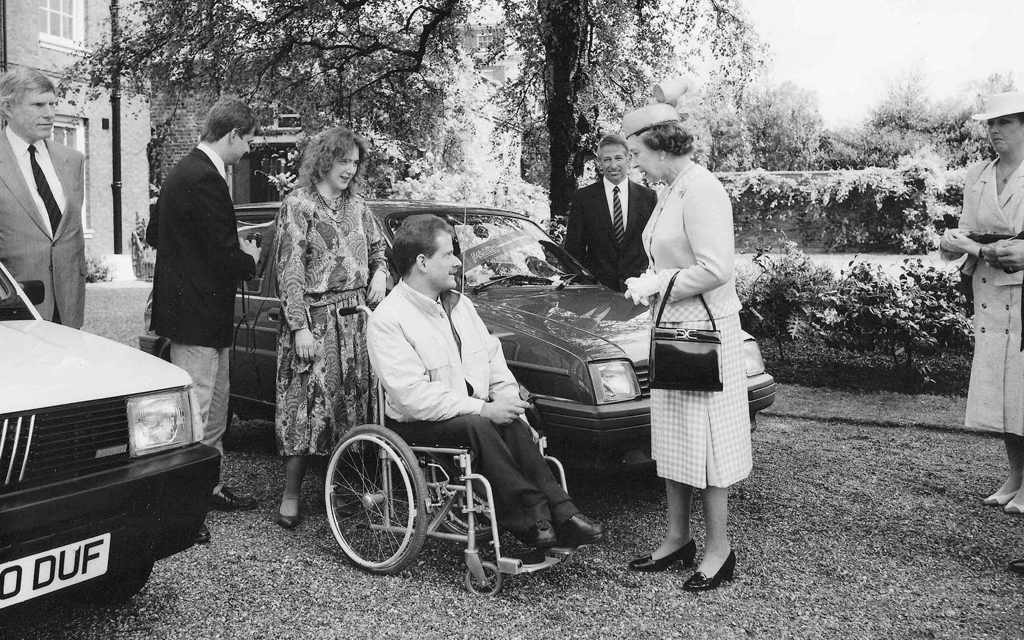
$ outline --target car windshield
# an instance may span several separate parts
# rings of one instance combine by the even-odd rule
[[[442,216],[455,228],[457,249],[463,264],[463,275],[466,287],[476,287],[491,282],[509,285],[566,284],[573,281],[591,281],[561,247],[554,242],[531,220],[492,214],[468,213],[464,215],[448,215]],[[398,216],[389,219],[389,226],[394,230],[402,221]]]

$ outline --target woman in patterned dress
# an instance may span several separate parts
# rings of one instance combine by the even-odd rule
[[[301,485],[310,455],[329,455],[340,436],[351,427],[373,419],[373,388],[365,340],[365,316],[360,313],[339,315],[339,310],[378,302],[384,297],[387,273],[384,241],[376,221],[356,191],[367,151],[363,140],[340,126],[322,132],[310,141],[303,153],[298,186],[284,198],[276,222],[278,289],[284,313],[279,333],[276,396],[276,438],[280,454],[286,457],[284,491],[276,522],[284,528],[293,528],[300,520],[299,501]]]
[[[687,566],[696,558],[696,545],[690,533],[691,507],[694,489],[702,489],[706,531],[704,553],[696,571],[683,586],[691,592],[712,589],[732,577],[736,558],[727,535],[728,487],[748,476],[752,468],[749,414],[739,318],[740,303],[734,285],[734,239],[731,204],[721,183],[709,171],[692,162],[693,137],[684,129],[674,106],[658,102],[628,114],[623,118],[623,135],[627,140],[636,165],[651,181],[667,183],[642,235],[651,265],[647,273],[627,280],[627,296],[636,303],[650,304],[655,310],[673,275],[677,274],[660,324],[711,330],[710,314],[721,334],[720,370],[724,390],[716,392],[651,389],[651,447],[659,475],[665,479],[667,496],[667,532],[656,550],[631,562],[629,568],[639,571],[662,571],[680,559]]]
[[[1003,432],[1009,471],[1002,484],[982,502],[988,505],[1002,507],[1007,513],[1024,514],[1024,353],[1021,349],[1021,307],[1023,274],[1000,263],[999,255],[1002,243],[979,244],[979,234],[1000,234],[1004,237],[1018,235],[1024,228],[1024,92],[1008,92],[987,97],[984,112],[971,116],[986,123],[991,144],[998,157],[968,166],[965,178],[962,213],[958,229],[947,230],[940,243],[941,255],[949,261],[968,255],[960,270],[973,276],[975,343],[967,401],[965,424],[969,427]]]

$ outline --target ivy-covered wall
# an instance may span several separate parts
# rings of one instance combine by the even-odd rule
[[[889,252],[919,254],[936,249],[939,237],[934,226],[946,214],[957,215],[962,194],[962,171],[948,173],[925,158],[910,157],[895,169],[874,168],[824,172],[769,172],[760,170],[738,173],[718,173],[733,202],[738,252],[781,251],[788,242],[794,242],[808,252]]]

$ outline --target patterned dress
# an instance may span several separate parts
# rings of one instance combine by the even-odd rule
[[[365,291],[374,271],[386,268],[385,245],[378,223],[361,198],[346,194],[332,204],[323,200],[312,187],[299,187],[283,200],[276,222],[278,289],[284,313],[279,333],[276,393],[276,438],[280,455],[329,455],[337,441],[351,427],[371,421],[374,414],[374,384],[365,343],[365,317],[362,313],[340,315],[337,311],[365,304]],[[315,358],[305,363],[295,356],[292,332],[309,327],[315,340]]]

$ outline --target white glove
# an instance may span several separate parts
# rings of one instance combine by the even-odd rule
[[[627,278],[625,282],[627,289],[625,296],[636,304],[648,305],[650,296],[660,293],[661,288],[659,279],[656,273],[649,271],[637,277]]]

